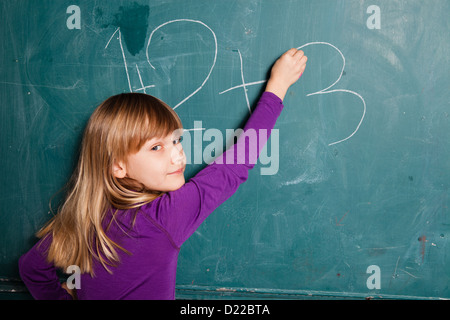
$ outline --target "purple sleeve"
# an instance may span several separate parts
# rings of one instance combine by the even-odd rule
[[[170,236],[177,246],[181,246],[195,231],[206,218],[210,214],[220,205],[236,192],[240,184],[247,180],[249,170],[253,168],[260,153],[265,145],[276,122],[283,108],[282,100],[274,94],[269,92],[264,92],[261,97],[255,109],[244,127],[244,133],[239,137],[238,141],[223,154],[201,171],[181,188],[173,192],[170,192],[141,208],[151,220],[155,220]],[[249,146],[245,137],[253,134],[258,140],[257,146]]]
[[[30,250],[19,259],[19,271],[21,278],[27,287],[34,299],[41,300],[72,300],[72,297],[61,286],[55,267],[51,263],[47,262],[45,253],[51,241],[47,238],[45,238],[40,241]]]

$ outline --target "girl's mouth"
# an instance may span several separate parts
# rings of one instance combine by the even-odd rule
[[[178,170],[170,173],[167,175],[175,175],[182,174],[184,172],[184,168],[183,167]]]

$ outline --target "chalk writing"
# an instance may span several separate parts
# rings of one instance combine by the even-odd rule
[[[201,21],[188,19],[178,19],[170,21],[164,23],[155,28],[150,35],[147,46],[146,51],[147,60],[150,66],[154,69],[156,68],[150,63],[149,47],[154,33],[159,29],[167,25],[172,23],[183,22],[187,22],[196,23],[201,25],[205,27],[210,31],[213,36],[215,45],[214,57],[213,62],[209,71],[209,72],[203,81],[200,86],[191,93],[180,102],[172,108],[175,109],[185,102],[194,95],[201,90],[208,80],[213,70],[216,63],[217,58],[218,48],[217,39],[215,34],[211,28]]]
[[[246,87],[245,86],[245,81],[243,71],[243,62],[241,53],[238,49],[238,52],[240,60],[241,76],[244,92],[248,109],[251,114],[251,110],[249,101]]]
[[[307,94],[308,97],[313,95],[330,94],[339,92],[348,93],[356,96],[362,101],[363,109],[361,118],[357,126],[349,136],[329,144],[329,146],[335,145],[344,142],[351,138],[356,134],[365,118],[366,110],[366,103],[363,97],[356,92],[345,89],[335,89],[331,90],[342,78],[346,64],[345,56],[337,47],[332,44],[325,42],[310,42],[298,47],[299,50],[311,45],[324,45],[329,46],[338,52],[342,59],[342,68],[338,78],[329,86],[319,91]],[[166,22],[156,27],[151,33],[148,40],[146,48],[146,55],[147,61],[151,68],[156,69],[151,62],[151,56],[149,50],[151,42],[156,31],[170,24],[177,23],[194,23],[199,24],[209,30],[214,40],[214,57],[208,73],[203,80],[199,87],[189,94],[173,107],[174,110],[179,107],[202,89],[209,79],[214,69],[217,59],[218,47],[217,38],[213,30],[207,25],[201,21],[188,19],[179,19]],[[244,65],[242,55],[239,49],[235,51],[239,54],[240,66],[240,72],[242,84],[232,87],[220,92],[219,95],[239,88],[243,88],[247,107],[251,114],[250,104],[247,92],[247,88],[254,85],[259,85],[268,81],[264,80],[246,83],[244,75]],[[115,35],[118,34],[118,40],[120,47],[130,92],[133,92],[126,58],[122,42],[122,36],[119,28],[117,28],[104,48],[106,49]],[[156,85],[144,85],[138,65],[136,65],[136,69],[139,79],[141,87],[134,91],[143,91],[147,94],[146,89],[154,87]]]
[[[329,43],[325,42],[312,42],[303,45],[297,48],[299,50],[312,45],[326,45],[331,47],[335,49],[340,55],[342,59],[343,63],[341,73],[336,81],[326,88],[319,91],[308,94],[307,96],[310,96],[322,94],[326,94],[339,92],[343,92],[352,94],[360,98],[363,104],[363,110],[361,118],[355,130],[347,137],[338,141],[329,144],[329,146],[335,145],[343,142],[349,139],[354,136],[359,129],[364,119],[366,112],[366,103],[363,97],[359,94],[353,91],[342,89],[329,90],[337,84],[341,80],[345,67],[345,58],[341,51],[335,46]],[[242,84],[229,88],[223,91],[219,92],[219,94],[223,94],[232,90],[243,88],[246,96],[248,108],[249,104],[247,94],[247,89],[249,86],[258,85],[267,82],[267,80],[263,80],[249,83],[245,83],[243,75],[242,57],[239,51],[238,52],[240,57],[241,65],[241,74]]]
[[[335,46],[329,43],[325,42],[312,42],[303,45],[297,48],[299,50],[311,45],[324,45],[329,46],[335,49],[340,55],[342,59],[343,63],[341,73],[336,81],[326,88],[316,92],[308,94],[307,96],[317,95],[322,94],[327,94],[339,92],[343,92],[352,94],[360,98],[363,104],[363,110],[361,118],[355,130],[347,137],[338,141],[329,144],[329,146],[335,145],[343,142],[349,139],[354,136],[359,129],[365,117],[366,111],[366,103],[363,97],[359,94],[353,91],[342,89],[329,90],[337,84],[341,79],[343,75],[346,63],[345,57],[341,51]]]
[[[151,32],[146,48],[146,53],[147,61],[151,68],[156,69],[150,61],[149,47],[153,37],[154,33],[161,28],[167,25],[174,23],[183,22],[196,23],[201,25],[208,29],[211,33],[213,37],[215,46],[214,52],[214,56],[213,61],[208,73],[199,87],[195,89],[192,93],[188,94],[185,98],[174,106],[173,109],[177,108],[201,90],[208,80],[215,66],[217,58],[218,49],[217,38],[213,30],[203,22],[197,20],[185,19],[179,19],[166,22],[158,26]],[[130,92],[133,92],[132,86],[130,78],[129,71],[125,54],[122,41],[122,37],[120,27],[115,30],[115,31],[106,44],[105,49],[108,48],[109,44],[116,34],[119,34],[117,39],[119,43],[121,51],[126,74],[129,88]],[[139,67],[136,64],[136,68],[141,86],[141,87],[133,91],[143,91],[147,94],[146,89],[155,87],[155,85],[144,85]]]
[[[142,87],[138,89],[137,89],[134,91],[139,91],[143,90],[145,94],[146,92],[147,94],[146,90],[147,88],[151,88],[156,86],[154,85],[152,85],[144,86],[141,75],[138,65],[136,63],[136,69],[139,77],[140,83]]]
[[[251,112],[250,104],[248,98],[247,87],[250,86],[261,84],[267,82],[267,80],[263,80],[249,83],[245,83],[245,81],[243,69],[243,62],[242,55],[240,51],[241,50],[235,50],[238,52],[240,60],[240,72],[241,76],[242,84],[237,86],[232,87],[221,92],[219,92],[219,95],[223,94],[232,90],[240,88],[243,88],[246,100],[247,105],[247,109],[248,107],[250,114]]]
[[[130,91],[131,92],[133,92],[132,88],[129,74],[128,69],[127,62],[125,54],[123,47],[122,38],[120,30],[118,27],[111,37],[105,47],[105,49],[108,48],[109,44],[117,32],[118,34],[118,39],[121,50],[123,61],[127,78]]]

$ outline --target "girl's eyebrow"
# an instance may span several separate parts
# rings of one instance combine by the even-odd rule
[[[155,145],[161,144],[162,143],[162,139],[154,137],[148,140],[142,145],[141,149],[147,149],[151,148]]]
[[[144,145],[151,146],[155,144],[169,142],[167,141],[172,141],[176,136],[177,135],[170,134],[165,137],[154,137],[148,140],[147,141]]]
[[[154,138],[156,137],[149,139],[145,142],[144,146],[145,145],[149,146],[160,141],[160,139],[158,138]]]

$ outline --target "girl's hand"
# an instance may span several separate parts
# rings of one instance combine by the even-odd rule
[[[293,84],[300,78],[304,71],[306,67],[307,58],[304,54],[303,51],[292,48],[285,53],[277,60],[272,68],[270,77],[265,90],[273,93],[283,100],[287,91],[289,87]]]

